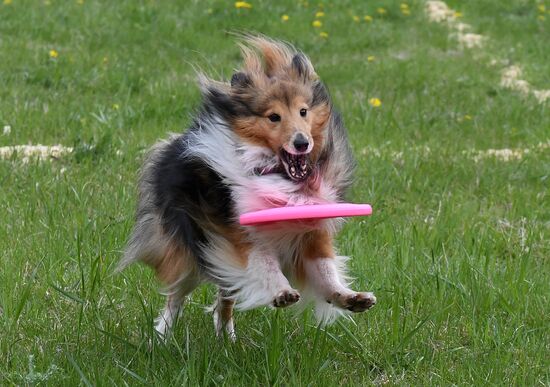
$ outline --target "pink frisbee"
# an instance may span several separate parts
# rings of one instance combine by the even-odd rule
[[[366,204],[335,203],[329,204],[321,204],[281,207],[251,212],[242,214],[239,219],[241,225],[256,225],[266,223],[281,221],[297,220],[316,219],[343,217],[364,216],[372,214],[372,209],[370,205]]]

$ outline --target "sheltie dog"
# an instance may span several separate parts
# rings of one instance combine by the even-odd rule
[[[264,305],[280,308],[314,301],[317,320],[326,324],[345,311],[363,312],[377,302],[373,293],[353,291],[349,288],[344,266],[347,258],[337,256],[332,243],[342,220],[329,219],[313,221],[283,222],[260,226],[239,226],[239,214],[275,207],[340,202],[352,180],[354,162],[341,117],[333,108],[327,89],[319,79],[309,59],[289,45],[263,37],[247,36],[240,45],[244,60],[243,67],[232,75],[230,82],[218,82],[199,75],[203,101],[189,129],[183,134],[175,135],[153,147],[142,169],[136,222],[120,267],[139,261],[149,264],[166,287],[167,303],[156,322],[156,329],[162,337],[168,334],[186,296],[202,282],[213,282],[219,290],[212,308],[216,333],[234,337],[233,306],[244,310]]]

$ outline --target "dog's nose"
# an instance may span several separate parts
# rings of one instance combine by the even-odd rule
[[[303,135],[303,134],[299,133],[294,140],[293,144],[296,151],[300,152],[304,152],[308,149],[309,145],[308,139]]]

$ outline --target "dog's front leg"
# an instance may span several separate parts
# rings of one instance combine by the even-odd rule
[[[277,255],[272,251],[264,247],[254,247],[248,257],[245,280],[238,288],[239,297],[241,301],[239,305],[240,308],[247,309],[262,305],[271,305],[275,307],[285,307],[295,303],[300,299],[300,295],[297,290],[293,289],[284,275],[281,270]]]
[[[373,306],[376,302],[376,298],[373,293],[367,292],[357,292],[349,289],[344,278],[343,268],[338,266],[336,260],[333,248],[332,238],[325,230],[312,233],[305,247],[301,263],[303,270],[303,282],[316,296],[339,308],[355,312],[361,312],[366,310]]]

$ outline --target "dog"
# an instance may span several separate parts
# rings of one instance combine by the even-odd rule
[[[215,283],[219,290],[212,309],[217,336],[226,333],[234,340],[233,307],[245,310],[266,305],[278,308],[314,302],[316,318],[325,325],[346,312],[364,312],[377,302],[371,292],[357,292],[350,289],[345,268],[346,257],[336,255],[333,238],[341,226],[341,219],[278,222],[260,226],[240,226],[238,220],[241,213],[284,206],[342,202],[347,189],[350,185],[355,164],[341,116],[333,107],[328,91],[317,75],[308,57],[290,45],[261,36],[244,36],[240,45],[243,57],[243,67],[234,73],[229,82],[218,82],[199,74],[202,102],[188,130],[154,146],[142,168],[136,222],[119,268],[137,261],[150,265],[166,288],[167,299],[165,307],[156,321],[156,330],[163,338],[169,333],[187,295],[203,282]]]

